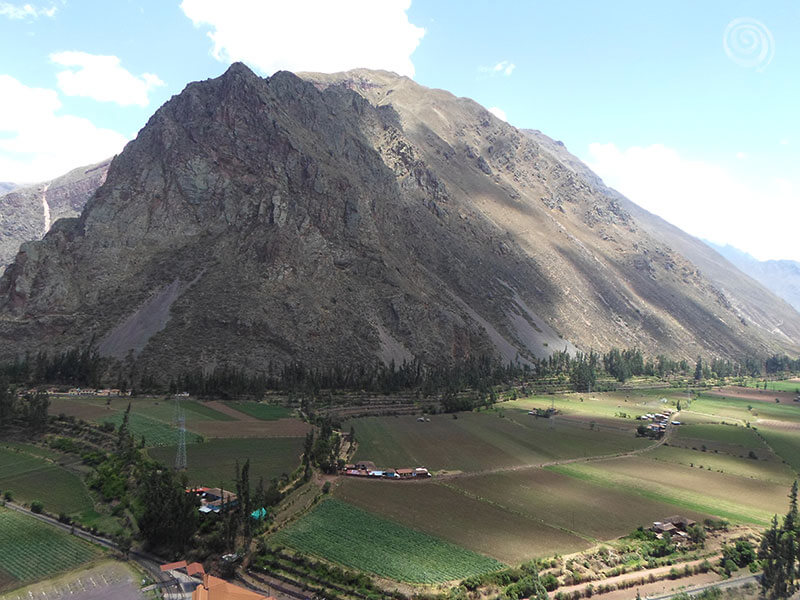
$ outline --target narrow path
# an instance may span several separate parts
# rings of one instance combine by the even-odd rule
[[[664,436],[651,445],[634,450],[604,455],[577,457],[534,464],[527,464],[487,469],[478,471],[447,474],[434,477],[431,481],[440,481],[461,478],[475,477],[493,474],[543,468],[568,464],[582,463],[620,458],[634,456],[651,451],[665,444],[671,437],[674,427],[668,424]],[[671,416],[670,420],[677,418],[680,413],[676,412]]]

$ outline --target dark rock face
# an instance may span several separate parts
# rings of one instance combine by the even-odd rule
[[[17,187],[10,184],[0,183],[0,271],[12,261],[23,242],[41,239],[53,223],[60,218],[78,217],[89,198],[104,183],[110,160],[76,169],[62,176],[50,181],[29,186]]]
[[[519,361],[561,349],[636,345],[682,357],[709,353],[735,357],[767,348],[797,350],[799,336],[780,340],[759,325],[744,329],[736,309],[689,261],[644,232],[596,178],[587,177],[548,149],[546,140],[502,123],[476,104],[387,73],[360,71],[328,76],[279,73],[265,80],[236,63],[220,78],[192,84],[157,111],[133,142],[112,163],[105,183],[90,200],[79,219],[61,220],[41,242],[27,243],[0,281],[0,353],[4,357],[43,346],[64,347],[94,339],[107,356],[132,357],[166,375],[192,367],[211,367],[225,362],[253,370],[297,359],[316,366],[409,359],[437,362],[488,352]],[[791,325],[800,333],[800,314]]]

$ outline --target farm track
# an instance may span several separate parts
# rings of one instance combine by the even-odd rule
[[[546,468],[555,466],[606,460],[636,456],[653,450],[665,444],[671,437],[674,427],[668,426],[664,436],[655,443],[646,447],[624,452],[584,457],[577,457],[534,464],[527,464],[493,468],[470,472],[450,473],[438,476],[431,479],[422,480],[422,483],[443,481],[462,478],[477,477],[494,474]],[[419,481],[409,480],[401,480],[401,482],[408,482],[419,483]],[[681,413],[675,413],[672,417],[676,417]]]

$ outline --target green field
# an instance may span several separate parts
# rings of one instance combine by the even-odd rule
[[[187,444],[187,475],[191,485],[221,486],[232,486],[234,482],[234,473],[236,461],[241,465],[249,458],[251,466],[250,477],[253,487],[257,484],[259,477],[263,477],[267,486],[271,478],[278,477],[284,473],[289,474],[298,467],[304,438],[237,438],[235,439],[212,439],[201,443]],[[148,449],[148,455],[166,465],[173,465],[176,453],[175,445]]]
[[[129,416],[129,429],[134,436],[137,443],[144,437],[146,446],[165,446],[177,443],[178,435],[178,431],[176,427],[137,413],[132,412]],[[104,418],[103,421],[112,423],[118,428],[123,419],[123,413],[118,412]],[[192,443],[200,440],[201,436],[190,431],[186,431],[186,439],[187,443]]]
[[[46,511],[53,513],[63,512],[76,517],[82,514],[88,514],[93,511],[93,503],[84,484],[78,476],[55,464],[22,451],[0,448],[0,490],[11,490],[16,501],[27,503],[36,500],[43,502]]]
[[[354,568],[399,581],[414,583],[436,583],[465,578],[469,576],[501,569],[504,565],[493,559],[474,553],[391,520],[384,519],[335,499],[329,499],[321,503],[298,521],[273,536],[272,541]]]
[[[0,507],[0,590],[18,587],[24,584],[50,577],[58,573],[76,568],[89,562],[101,555],[101,551],[78,538],[28,516]]]
[[[346,478],[334,492],[335,496],[372,513],[403,523],[413,528],[508,564],[516,564],[538,557],[581,550],[589,547],[590,541],[557,527],[549,525],[542,517],[552,522],[551,517],[531,506],[533,514],[524,514],[513,507],[488,500],[481,495],[473,496],[458,488],[463,482],[481,479],[471,477],[437,483],[433,480],[423,483],[413,483],[365,480],[357,478]]]
[[[478,471],[500,467],[545,463],[556,459],[618,453],[647,446],[649,442],[634,436],[635,422],[623,420],[619,428],[604,427],[589,420],[537,419],[521,409],[506,408],[504,403],[502,410],[477,413],[460,413],[456,420],[450,415],[435,415],[430,417],[430,422],[418,422],[414,416],[361,418],[346,422],[343,430],[353,426],[358,443],[357,460],[370,460],[382,467],[424,466],[435,471]]]
[[[788,380],[778,380],[774,381],[767,381],[767,390],[785,392],[796,393],[800,394],[800,382]],[[745,387],[760,389],[764,390],[764,382],[756,379],[749,379],[745,381]]]
[[[244,414],[255,418],[261,420],[271,421],[291,417],[292,413],[291,409],[282,406],[256,402],[229,402],[227,404],[236,410]]]

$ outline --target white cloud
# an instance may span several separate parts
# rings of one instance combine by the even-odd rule
[[[280,70],[334,72],[360,67],[391,70],[403,75],[414,76],[414,66],[410,58],[426,31],[410,23],[406,12],[410,6],[410,0],[295,0],[288,2],[277,0],[229,0],[223,3],[213,0],[183,0],[180,7],[195,26],[210,26],[209,36],[213,43],[212,56],[223,62],[242,61],[267,74]]]
[[[735,155],[738,160],[744,160],[748,158],[748,154],[740,151],[741,152],[737,152]]]
[[[0,180],[21,183],[41,181],[60,175],[73,168],[101,160],[119,152],[128,140],[116,131],[98,128],[86,119],[68,115],[59,115],[61,103],[55,90],[28,87],[8,75],[0,75]]]
[[[84,52],[69,51],[50,54],[51,61],[68,69],[60,71],[57,75],[58,86],[68,96],[88,97],[101,102],[113,102],[123,106],[147,106],[149,102],[148,94],[151,90],[165,84],[155,75],[147,72],[137,77],[121,66],[120,58],[113,56],[94,55]]]
[[[747,183],[737,174],[721,166],[683,157],[675,150],[659,144],[622,150],[612,143],[606,144],[590,144],[588,164],[605,182],[644,208],[662,217],[693,235],[723,244],[727,243],[749,252],[760,259],[779,258],[800,260],[800,249],[796,241],[796,225],[800,220],[800,182],[783,179],[767,180],[758,185]]]
[[[49,17],[53,17],[57,11],[56,5],[51,5],[46,8],[40,7],[29,3],[23,4],[14,4],[7,2],[0,2],[0,16],[5,16],[11,19],[19,20],[28,18]]]
[[[515,64],[509,61],[504,60],[490,67],[483,66],[479,67],[479,71],[486,73],[492,76],[497,75],[510,76],[516,68]]]
[[[492,107],[487,110],[498,118],[504,121],[508,122],[508,120],[505,111],[498,107]]]

